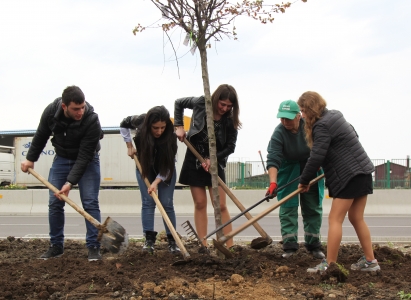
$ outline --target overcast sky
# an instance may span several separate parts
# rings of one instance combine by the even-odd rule
[[[258,149],[265,158],[268,141],[278,121],[276,114],[279,103],[288,99],[296,100],[305,91],[312,90],[321,94],[326,100],[330,109],[339,109],[355,128],[366,151],[372,159],[402,159],[411,154],[410,98],[411,92],[411,0],[335,0],[309,0],[294,3],[285,14],[277,15],[273,24],[264,25],[242,16],[235,21],[238,35],[238,41],[226,38],[222,42],[214,43],[208,53],[210,81],[212,92],[219,84],[228,83],[235,87],[239,95],[243,128],[239,132],[236,151],[229,160],[259,160]],[[149,0],[83,1],[19,1],[0,1],[0,95],[1,107],[0,130],[36,129],[41,113],[50,102],[59,97],[67,85],[79,85],[98,114],[103,126],[117,126],[124,117],[145,112],[154,105],[165,105],[173,116],[174,99],[187,96],[201,96],[203,92],[199,53],[191,54],[188,47],[181,45],[185,35],[179,28],[170,32],[179,58],[178,71],[170,43],[160,29],[151,29],[133,36],[132,31],[137,24],[148,25],[158,21],[161,15]],[[191,115],[191,111],[186,109],[186,115]]]

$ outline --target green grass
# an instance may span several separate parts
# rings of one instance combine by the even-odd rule
[[[336,263],[339,269],[344,275],[348,277],[349,273],[349,271],[342,265],[338,263]]]
[[[321,288],[324,290],[330,290],[336,287],[344,287],[344,283],[339,282],[339,283],[335,284],[337,285],[334,284],[320,283],[319,286]]]
[[[326,290],[331,290],[333,287],[333,285],[324,283],[320,283],[319,286],[321,289]]]
[[[144,242],[145,240],[145,238],[139,238],[141,239],[133,238],[129,238],[129,243],[131,243]]]
[[[264,187],[261,187],[261,188],[253,186],[248,186],[244,185],[246,186],[233,186],[232,189],[237,190],[265,190],[268,188]]]
[[[13,184],[9,184],[11,185],[1,186],[0,185],[0,190],[27,190],[27,186],[23,185]]]
[[[400,298],[401,299],[411,299],[411,293],[406,293],[403,291],[398,292],[397,294]]]

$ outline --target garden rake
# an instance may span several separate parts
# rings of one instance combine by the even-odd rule
[[[187,233],[187,235],[189,238],[197,241],[200,247],[200,251],[199,252],[203,253],[210,254],[210,252],[206,246],[204,246],[195,230],[194,229],[189,220],[185,221],[187,222],[182,223],[182,227],[184,228]]]
[[[257,206],[266,201],[268,202],[269,200],[274,198],[277,194],[277,192],[285,188],[290,185],[296,181],[301,177],[299,175],[298,177],[294,179],[286,184],[276,189],[275,193],[271,195],[269,195],[260,200],[231,219],[214,230],[201,239],[199,238],[198,234],[197,234],[189,221],[183,222],[182,226],[186,228],[186,232],[188,232],[189,233],[191,238],[195,238],[198,240],[199,244],[205,248],[207,248],[201,243],[205,240],[206,240],[217,232],[233,222]],[[254,246],[253,248],[258,249],[259,249]]]
[[[272,243],[272,239],[263,229],[256,221],[253,225],[254,227],[261,236],[261,237],[254,240],[253,241],[252,245],[254,245],[253,248],[258,249],[265,247]],[[218,177],[218,183],[229,197],[239,209],[241,212],[247,209],[242,205],[242,204],[231,191],[220,177]],[[205,162],[204,158],[200,155],[197,151],[185,137],[184,142],[186,145],[201,163]],[[246,212],[244,215],[247,219],[251,219],[252,217],[250,213]]]

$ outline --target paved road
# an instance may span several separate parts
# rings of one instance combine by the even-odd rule
[[[366,221],[369,226],[371,233],[373,242],[411,242],[411,224],[409,216],[367,216]],[[26,238],[48,238],[48,220],[46,215],[40,216],[0,216],[0,238],[4,238],[10,236]],[[141,216],[119,215],[111,215],[111,217],[123,226],[128,231],[130,238],[142,238]],[[66,238],[82,239],[85,235],[85,227],[83,217],[71,214],[66,216],[65,234]],[[267,216],[259,221],[260,226],[276,241],[281,240],[279,221],[277,216]],[[357,242],[358,240],[353,228],[347,219],[346,219],[343,225],[343,242]],[[236,236],[234,240],[241,240],[250,241],[259,235],[252,225]],[[188,220],[194,225],[194,223],[192,215],[177,215],[177,231],[183,236],[187,235],[181,224]],[[322,240],[326,242],[327,238],[328,225],[327,216],[323,217],[323,225],[321,230]],[[160,216],[156,216],[155,221],[155,228],[158,232],[164,230],[164,226]],[[248,221],[244,216],[233,222],[233,228],[236,228]],[[215,228],[213,216],[209,216],[209,233]],[[303,241],[302,221],[300,220],[299,240]],[[104,221],[107,215],[103,215],[102,220]]]

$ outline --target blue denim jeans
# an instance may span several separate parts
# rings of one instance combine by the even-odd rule
[[[98,200],[101,176],[100,175],[100,164],[99,155],[97,154],[88,165],[86,170],[78,184],[83,209],[98,221],[101,222],[101,218]],[[60,200],[54,196],[54,192],[50,191],[49,194],[49,232],[51,244],[64,247],[64,228],[65,220],[64,207],[66,202]],[[68,175],[75,163],[75,160],[67,159],[56,155],[49,173],[48,181],[58,189],[62,187],[67,180]],[[86,247],[100,247],[100,243],[97,241],[98,229],[89,222],[90,221],[85,220],[87,232],[86,235]]]
[[[141,213],[143,230],[144,234],[148,231],[154,231],[154,221],[156,204],[154,200],[148,193],[148,189],[139,171],[136,168],[136,175],[140,190],[142,201],[142,206]],[[157,193],[159,199],[167,215],[175,229],[176,225],[176,218],[174,208],[173,199],[174,191],[176,180],[176,172],[175,169],[172,178],[169,184],[164,183],[163,181],[158,184]],[[163,219],[164,226],[167,234],[171,234],[171,233],[165,221]]]

